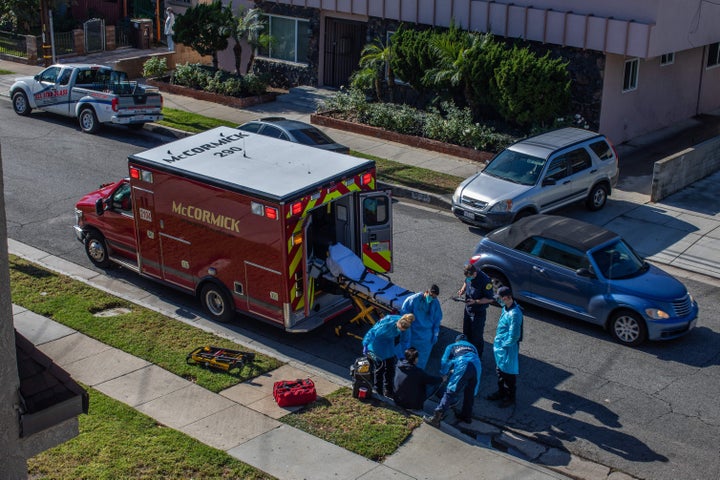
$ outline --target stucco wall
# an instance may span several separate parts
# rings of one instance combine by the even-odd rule
[[[716,137],[654,163],[651,193],[651,201],[656,202],[709,175],[720,170],[720,137]]]
[[[614,143],[621,143],[638,136],[672,124],[680,120],[690,118],[696,114],[699,80],[701,74],[703,49],[698,48],[676,53],[674,64],[660,67],[660,57],[639,61],[638,78],[638,88],[632,91],[623,92],[623,71],[626,58],[618,55],[606,55],[600,122],[600,131],[608,136]]]

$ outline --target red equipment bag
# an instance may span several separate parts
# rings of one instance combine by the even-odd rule
[[[287,380],[275,382],[273,388],[273,396],[275,400],[280,407],[303,405],[313,402],[317,399],[317,395],[314,383],[311,379],[307,378],[308,379]]]

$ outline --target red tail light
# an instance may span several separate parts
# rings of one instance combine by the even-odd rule
[[[116,97],[112,99],[112,104],[111,102],[112,110],[115,112],[119,111],[118,110],[118,98]]]
[[[369,185],[371,182],[373,177],[371,173],[366,173],[365,175],[364,173],[361,179],[361,183],[364,185]]]

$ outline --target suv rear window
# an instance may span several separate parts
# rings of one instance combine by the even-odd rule
[[[607,160],[613,158],[614,154],[611,147],[606,141],[601,139],[588,145],[601,160]]]

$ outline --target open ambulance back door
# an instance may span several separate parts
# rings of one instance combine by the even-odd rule
[[[364,265],[377,272],[386,273],[392,272],[392,237],[393,233],[392,226],[392,200],[390,191],[373,191],[358,194],[360,199],[359,206],[359,220],[361,251],[361,257]]]

